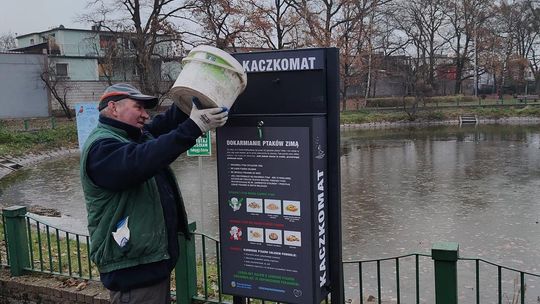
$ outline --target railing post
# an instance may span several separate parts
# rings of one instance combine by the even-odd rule
[[[26,207],[20,206],[12,206],[3,209],[2,211],[5,218],[5,224],[7,243],[7,249],[9,258],[11,275],[14,276],[18,276],[22,275],[25,267],[28,268],[30,265],[27,229],[24,215],[27,213]]]
[[[177,299],[177,303],[182,304],[190,304],[194,295],[196,295],[197,281],[196,270],[195,236],[193,233],[196,229],[196,222],[191,222],[188,227],[190,235],[189,240],[183,233],[179,233],[178,237],[179,245],[179,257],[175,269]]]
[[[459,257],[459,247],[458,243],[450,242],[440,242],[434,244],[432,248],[432,259],[434,260],[435,278],[435,296],[436,304],[458,304],[457,279],[457,261]]]

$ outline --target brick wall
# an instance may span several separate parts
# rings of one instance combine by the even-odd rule
[[[30,275],[18,277],[10,277],[8,270],[0,270],[0,304],[8,304],[16,303],[35,304],[40,303],[45,304],[62,303],[60,304],[75,303],[79,303],[102,304],[109,303],[109,292],[98,282],[87,282],[83,289],[77,291],[77,286],[68,286],[59,278],[51,276],[39,275]]]
[[[97,102],[105,89],[109,85],[104,81],[72,81],[66,82],[59,83],[58,91],[61,95],[65,88],[67,92],[66,97],[69,105],[72,109],[74,103],[85,102]],[[61,111],[60,106],[58,102],[51,96],[51,105],[52,111]],[[172,101],[167,100],[162,103],[162,105],[170,105]],[[137,83],[127,82],[137,87],[138,87]]]

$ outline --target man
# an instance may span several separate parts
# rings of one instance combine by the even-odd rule
[[[146,109],[155,107],[158,101],[156,97],[145,95],[129,84],[116,84],[107,88],[100,100],[99,107],[100,114],[98,126],[88,136],[81,155],[81,178],[88,216],[88,227],[90,234],[90,258],[98,267],[102,283],[110,291],[111,303],[170,303],[170,274],[176,263],[179,251],[177,237],[179,231],[187,234],[187,218],[181,194],[174,175],[169,166],[178,156],[194,145],[196,140],[202,133],[224,125],[227,120],[227,109],[217,108],[199,110],[195,105],[188,117],[173,104],[165,113],[158,115],[148,124],[149,116]]]

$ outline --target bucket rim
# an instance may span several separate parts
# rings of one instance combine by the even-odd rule
[[[194,52],[206,52],[219,57],[224,60],[238,70],[243,72],[244,76],[246,73],[243,67],[238,61],[237,59],[232,56],[228,53],[218,48],[212,46],[206,45],[199,45],[191,50],[189,53]]]

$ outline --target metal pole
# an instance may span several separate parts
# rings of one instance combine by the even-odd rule
[[[442,242],[440,243],[435,243],[432,248],[432,259],[434,260],[435,276],[435,299],[436,304],[458,304],[457,279],[457,261],[459,257],[459,246],[457,243],[447,242]]]
[[[195,237],[193,233],[196,229],[196,222],[191,222],[188,227],[190,236],[187,236],[182,233],[178,234],[180,253],[175,269],[177,303],[182,304],[188,304],[192,303],[192,299],[197,293],[197,286],[196,288],[197,280],[196,264],[195,253]]]
[[[477,35],[476,26],[475,24],[474,31],[474,75],[474,96],[477,97],[478,97],[478,79],[477,60]]]
[[[328,118],[327,123],[327,138],[328,164],[327,166],[328,176],[333,178],[328,179],[328,200],[329,204],[328,213],[329,218],[328,227],[329,235],[330,281],[331,303],[345,303],[345,299],[342,256],[342,245],[341,194],[339,190],[341,188],[340,175],[340,135],[339,112],[339,102],[335,104],[328,104],[327,107]],[[328,70],[327,75],[339,75],[339,50],[337,49],[329,49],[327,55],[327,66]],[[329,100],[334,100],[339,101],[339,76],[334,79],[327,79]]]
[[[202,169],[203,164],[202,160],[202,156],[199,156],[198,159],[199,179],[199,183],[200,203],[200,219],[201,217],[200,224],[200,231],[204,233],[204,210],[203,189],[203,177],[202,173],[203,167]]]
[[[367,83],[366,87],[365,96],[366,102],[370,95],[371,78],[372,60],[372,51],[373,53],[372,44],[372,29],[374,10],[370,16],[370,19],[368,41],[369,45],[368,64],[368,68]]]
[[[10,269],[12,276],[19,276],[23,274],[25,268],[30,267],[29,250],[28,239],[24,214],[27,212],[26,207],[20,206],[12,206],[2,209],[5,220],[5,224],[7,243],[7,251],[9,259]]]

